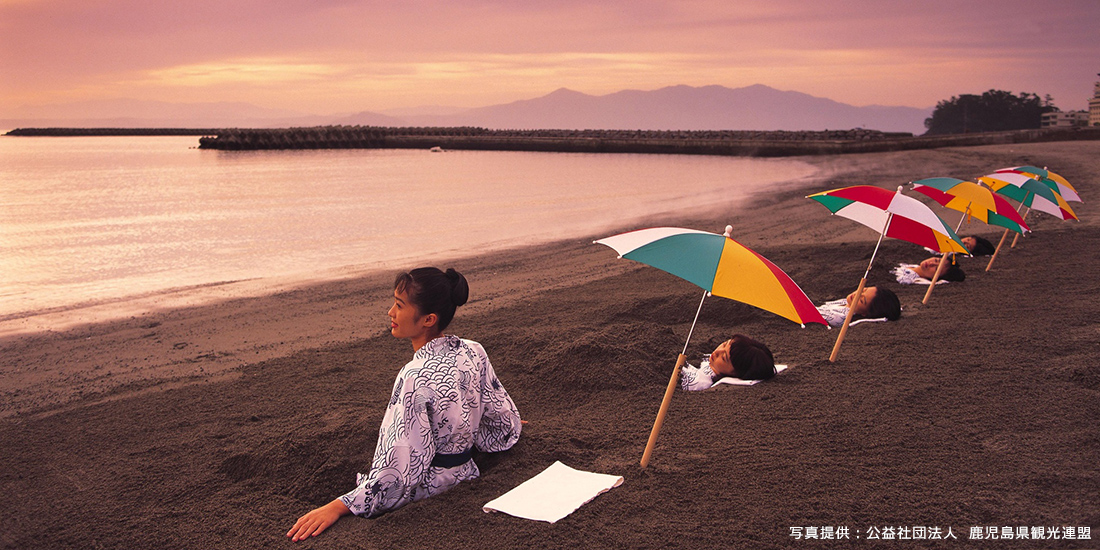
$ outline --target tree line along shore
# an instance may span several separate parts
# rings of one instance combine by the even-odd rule
[[[94,128],[19,128],[5,134],[15,136],[108,136],[199,135],[199,148],[231,151],[289,149],[381,148],[572,152],[694,154],[767,157],[895,151],[944,147],[1100,139],[1100,128],[1074,128],[1038,129],[928,136],[863,129],[812,131],[728,131],[710,130],[688,131],[632,130],[493,130],[475,127],[418,127],[320,126],[316,127],[272,129]]]

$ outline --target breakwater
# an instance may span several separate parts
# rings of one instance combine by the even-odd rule
[[[414,128],[352,126],[326,126],[307,128],[272,129],[229,129],[215,136],[200,138],[200,148],[232,150],[340,148],[405,148],[424,149],[437,147],[442,149],[567,152],[646,153],[758,156],[782,156],[796,154],[816,154],[803,152],[809,143],[829,148],[838,143],[871,142],[908,137],[913,135],[860,129],[828,131],[723,131],[581,130],[493,130],[474,127]]]
[[[321,126],[313,127],[272,129],[210,128],[19,128],[4,134],[14,136],[146,136],[199,135],[199,148],[225,150],[304,149],[356,148],[430,149],[564,152],[686,154],[770,157],[878,152],[947,147],[1100,139],[1100,127],[1022,130],[952,135],[922,136],[862,129],[814,131],[686,131],[626,130],[493,130],[476,127],[416,127]]]
[[[906,133],[890,133],[862,129],[819,131],[676,131],[568,130],[493,130],[471,127],[433,128],[406,128],[359,126],[325,126],[321,127],[278,129],[230,129],[200,139],[200,148],[229,150],[350,148],[395,148],[522,151],[621,153],[693,154],[768,157],[892,151],[946,147],[1089,139],[1100,139],[1100,128],[1023,130],[943,136],[916,136]]]

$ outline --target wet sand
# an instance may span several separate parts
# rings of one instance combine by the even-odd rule
[[[896,285],[887,269],[928,256],[914,244],[886,240],[870,280],[898,292],[905,310],[900,322],[856,325],[849,333],[836,363],[826,360],[837,333],[815,325],[804,329],[769,313],[719,298],[707,299],[688,353],[694,360],[737,331],[764,341],[790,369],[771,382],[676,395],[649,469],[637,466],[665,386],[698,304],[699,289],[660,271],[616,258],[614,252],[583,239],[450,261],[471,280],[472,298],[448,331],[482,342],[528,425],[513,451],[478,458],[483,478],[377,519],[348,518],[302,547],[337,548],[463,547],[802,548],[845,542],[796,540],[791,528],[848,528],[850,541],[873,546],[867,535],[901,528],[953,530],[943,548],[970,544],[971,527],[1100,527],[1100,431],[1100,349],[1097,199],[1100,195],[1100,142],[1066,142],[805,158],[823,169],[806,188],[759,196],[749,208],[641,221],[635,226],[678,225],[719,232],[732,223],[735,237],[781,266],[818,303],[845,295],[859,283],[877,235],[803,198],[808,193],[857,183],[890,187],[931,176],[975,177],[1001,167],[1023,164],[1049,166],[1073,183],[1087,203],[1072,203],[1083,222],[1061,222],[1038,212],[1028,219],[1035,231],[984,271],[987,259],[963,259],[967,281],[938,287],[927,305],[920,304],[925,288]],[[385,322],[393,274],[387,271],[199,307],[170,308],[120,321],[0,338],[0,509],[8,520],[0,535],[3,548],[240,548],[293,547],[283,535],[297,516],[351,488],[355,474],[368,466],[394,373],[412,355],[408,343],[388,337]],[[481,511],[481,506],[557,461],[582,469],[625,476],[624,483],[553,526]],[[1093,541],[1000,542],[1025,547],[1094,547]],[[976,222],[959,232],[998,239],[1001,232]],[[935,547],[939,542],[892,540],[882,546]],[[951,225],[959,215],[934,207]]]

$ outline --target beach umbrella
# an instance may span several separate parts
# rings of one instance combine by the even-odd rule
[[[1031,174],[1012,170],[995,172],[978,178],[980,182],[985,184],[998,193],[1017,201],[1021,209],[1027,207],[1022,216],[1025,220],[1028,213],[1033,209],[1052,215],[1062,220],[1077,219],[1076,215],[1062,196],[1050,185],[1045,184],[1037,179]],[[1010,246],[1015,247],[1019,237],[1018,233]],[[1002,241],[1007,234],[1007,230],[1002,237]]]
[[[814,323],[827,324],[812,302],[787,274],[761,255],[731,238],[732,226],[727,226],[725,235],[674,227],[658,227],[629,232],[593,241],[614,249],[621,257],[652,266],[688,281],[702,288],[704,292],[683,349],[676,363],[641,461],[643,469],[647,466],[678,381],[681,368],[686,360],[686,351],[705,298],[710,294],[748,304],[801,324]]]
[[[1071,219],[1078,219],[1076,215],[1063,197],[1052,188],[1029,175],[1021,172],[995,172],[978,178],[978,181],[988,186],[994,191],[1018,202],[1021,206],[1040,211],[1064,220]]]
[[[1063,197],[1066,201],[1075,202],[1083,202],[1076,190],[1065,178],[1054,172],[1043,168],[1039,168],[1032,166],[1019,166],[997,170],[997,172],[1019,172],[1031,175],[1035,179],[1049,186]]]
[[[1003,198],[989,189],[976,183],[954,178],[939,177],[919,180],[912,182],[914,191],[920,192],[944,206],[964,213],[964,218],[972,216],[987,224],[1004,227],[1005,231],[987,266],[987,272],[998,254],[1009,231],[1021,234],[1030,230],[1018,212]],[[947,264],[942,261],[922,302],[927,302],[941,272]],[[961,218],[955,230],[957,234],[962,222]]]
[[[994,193],[990,189],[973,182],[955,178],[938,177],[912,181],[913,190],[926,196],[943,206],[964,213],[964,218],[973,217],[989,225],[995,225],[1020,233],[1028,232],[1030,229],[1019,214],[1006,199]],[[954,229],[957,233],[961,225]]]
[[[859,301],[878,250],[884,237],[898,238],[943,253],[955,253],[970,254],[954,231],[925,204],[914,198],[903,195],[901,185],[894,191],[867,185],[857,185],[814,194],[807,197],[821,203],[834,214],[853,220],[879,232],[879,238],[864,275],[857,288],[855,302]],[[830,357],[830,361],[835,361],[853,315],[853,309],[849,308],[847,315]]]
[[[1060,214],[1063,220],[1068,219],[1067,214],[1077,220],[1076,216],[1065,202],[1083,202],[1076,190],[1065,178],[1044,168],[1039,168],[1032,166],[1020,166],[998,170],[997,173],[1021,173],[1047,186],[1054,192],[1056,197],[1064,200],[1058,202]],[[1019,235],[1015,237],[1012,244],[1013,248],[1018,240]]]

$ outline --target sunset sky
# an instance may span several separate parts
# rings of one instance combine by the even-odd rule
[[[741,87],[759,83],[861,106],[871,104],[928,107],[952,96],[995,89],[1050,95],[1062,110],[1086,109],[1100,68],[1100,0],[684,0],[463,0],[457,1],[345,0],[0,0],[0,116],[19,106],[114,98],[185,102],[243,101],[264,107],[318,114],[330,114],[431,105],[476,107],[542,96],[562,86],[596,96],[624,89],[650,90],[677,84]]]

